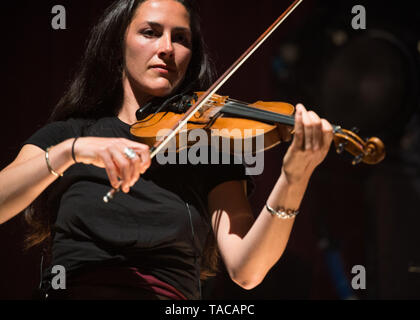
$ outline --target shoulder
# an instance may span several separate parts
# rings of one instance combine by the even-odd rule
[[[66,120],[55,121],[49,122],[43,125],[39,125],[37,129],[37,133],[39,131],[43,131],[48,132],[46,131],[61,132],[66,131],[76,133],[86,126],[94,123],[98,120],[85,119],[79,118],[70,118]]]
[[[29,144],[37,146],[45,150],[48,146],[55,145],[67,139],[78,136],[82,135],[83,129],[91,123],[91,120],[85,119],[77,119],[72,118],[62,121],[58,121],[50,122],[44,125],[39,126],[36,130],[28,139],[23,142],[22,146]]]

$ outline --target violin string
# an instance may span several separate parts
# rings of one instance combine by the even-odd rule
[[[250,117],[254,116],[259,118],[255,120],[263,120],[267,121],[271,123],[276,122],[289,125],[294,125],[294,117],[286,115],[279,114],[277,113],[248,106],[247,104],[237,100],[229,99],[227,104],[226,103],[221,111],[227,113],[231,112],[236,114],[236,112],[246,112]]]
[[[292,116],[282,115],[274,113],[272,114],[276,117],[281,117],[288,122],[291,121],[293,121],[293,123],[288,123],[286,124],[294,125],[294,117]],[[248,107],[249,104],[245,102],[243,102],[239,100],[229,98],[229,99],[226,100],[229,102],[231,101],[241,105],[245,108],[251,108],[253,107]],[[340,125],[331,124],[334,133],[343,133],[342,129]],[[255,108],[251,110],[256,110],[256,112],[269,112],[271,111],[267,111]]]

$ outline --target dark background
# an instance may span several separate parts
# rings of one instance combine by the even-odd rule
[[[285,254],[273,268],[260,286],[250,291],[242,290],[227,278],[223,268],[218,276],[204,285],[204,298],[224,299],[418,299],[420,295],[420,221],[418,203],[420,192],[419,167],[420,161],[418,109],[419,105],[418,70],[420,44],[419,15],[414,1],[400,1],[393,4],[382,1],[314,1],[306,0],[225,85],[219,93],[244,101],[284,101],[294,104],[301,102],[332,122],[349,129],[358,126],[362,137],[378,136],[386,142],[387,158],[376,166],[361,164],[354,168],[348,158],[336,155],[333,148],[325,161],[314,174],[305,197]],[[78,64],[89,28],[111,1],[98,0],[72,1],[21,1],[2,3],[1,18],[2,105],[1,112],[1,170],[15,158],[23,141],[44,124],[54,105],[62,94]],[[287,7],[291,2],[282,0],[240,1],[200,0],[204,37],[221,75]],[[0,226],[0,299],[29,299],[39,280],[40,249],[23,250],[25,227],[21,214]],[[266,152],[264,173],[255,177],[257,188],[250,200],[255,214],[259,213],[280,173],[282,157],[288,145],[284,144]],[[53,30],[51,8],[57,4],[65,5],[67,20],[67,30]],[[367,30],[353,30],[351,8],[358,3],[366,7]],[[352,268],[357,264],[366,268],[366,290],[351,290]]]

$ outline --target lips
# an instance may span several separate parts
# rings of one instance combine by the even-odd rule
[[[151,68],[159,70],[165,70],[169,72],[173,72],[174,70],[166,65],[164,64],[158,64],[151,66]]]

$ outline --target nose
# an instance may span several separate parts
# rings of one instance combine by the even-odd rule
[[[160,38],[158,51],[158,55],[160,58],[167,57],[172,57],[174,52],[174,50],[171,35],[165,34]]]

